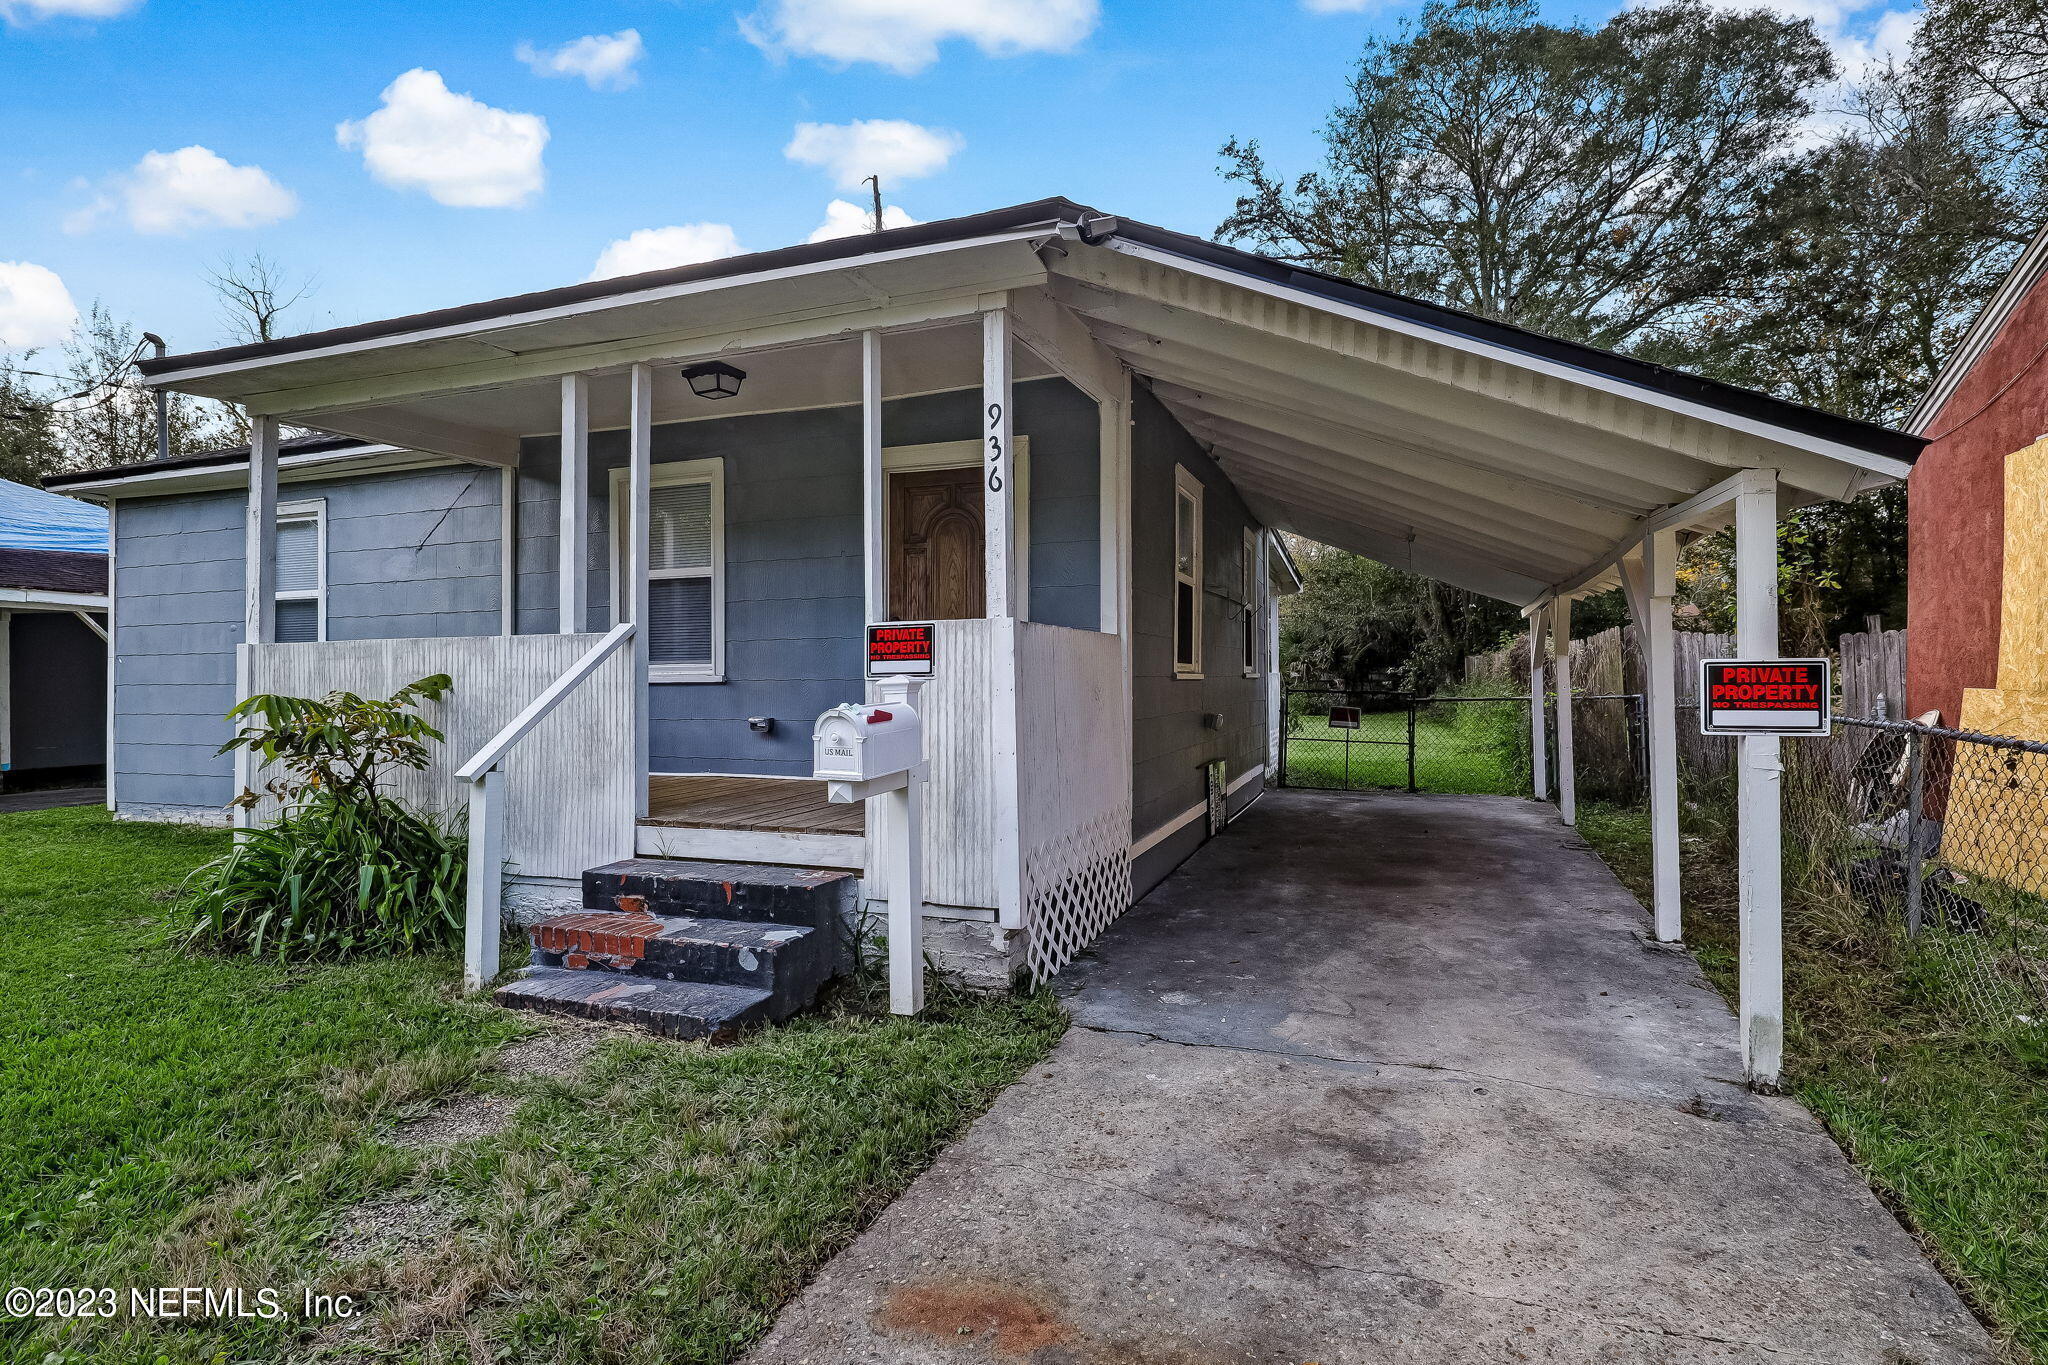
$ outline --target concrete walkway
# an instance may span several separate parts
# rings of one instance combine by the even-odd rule
[[[800,1295],[751,1359],[754,1363],[1030,1362],[1036,1365],[1222,1365],[1226,1362],[1437,1365],[1443,1362],[1803,1362],[1815,1365],[1942,1365],[1993,1360],[1989,1339],[1804,1108],[1741,1088],[1733,1017],[1686,957],[1642,946],[1646,916],[1549,808],[1513,799],[1274,792],[1137,907],[1064,979],[1077,1027]]]

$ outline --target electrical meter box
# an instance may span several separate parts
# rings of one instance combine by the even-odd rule
[[[917,768],[923,761],[922,723],[914,708],[897,701],[880,704],[844,703],[821,714],[814,728],[814,778],[835,781],[871,781]]]

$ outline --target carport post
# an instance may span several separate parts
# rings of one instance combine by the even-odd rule
[[[1675,589],[1676,531],[1658,530],[1643,538],[1639,552],[1624,559],[1621,566],[1629,605],[1639,627],[1643,659],[1653,879],[1652,909],[1657,940],[1677,943],[1682,937],[1678,817],[1672,606]]]
[[[1752,1084],[1773,1085],[1779,1077],[1783,1036],[1781,808],[1781,741],[1777,736],[1747,735],[1740,737],[1738,804],[1741,1034],[1746,1076]],[[1748,659],[1769,659],[1778,654],[1778,581],[1776,471],[1754,471],[1735,498],[1737,625],[1737,656]]]
[[[1535,800],[1547,800],[1549,795],[1547,751],[1547,725],[1544,663],[1548,625],[1548,602],[1539,602],[1528,614],[1529,625],[1530,705],[1533,785]]]
[[[1576,805],[1573,748],[1572,683],[1569,653],[1572,598],[1568,595],[1559,595],[1553,602],[1552,648],[1554,653],[1558,744],[1557,749],[1557,775],[1558,805],[1563,822],[1568,826],[1576,823]]]
[[[251,417],[249,477],[245,523],[245,611],[243,645],[237,652],[236,700],[244,700],[253,692],[254,647],[275,642],[276,555],[279,422],[272,416],[259,415]],[[253,754],[247,748],[237,750],[233,761],[236,796],[252,789],[258,765]],[[253,825],[253,811],[238,804],[232,818],[236,829],[247,829]]]

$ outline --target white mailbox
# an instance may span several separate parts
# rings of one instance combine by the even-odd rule
[[[921,722],[915,708],[898,700],[875,704],[844,703],[821,714],[814,728],[814,777],[830,781],[868,782],[917,769],[924,759]]]

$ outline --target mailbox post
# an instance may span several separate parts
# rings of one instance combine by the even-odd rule
[[[923,756],[923,731],[918,706],[921,683],[914,678],[889,678],[879,682],[877,703],[844,703],[821,714],[814,729],[814,777],[825,781],[830,802],[875,801],[886,811],[882,866],[888,889],[888,929],[891,1012],[913,1016],[924,1009],[922,929],[922,786],[929,772]]]

